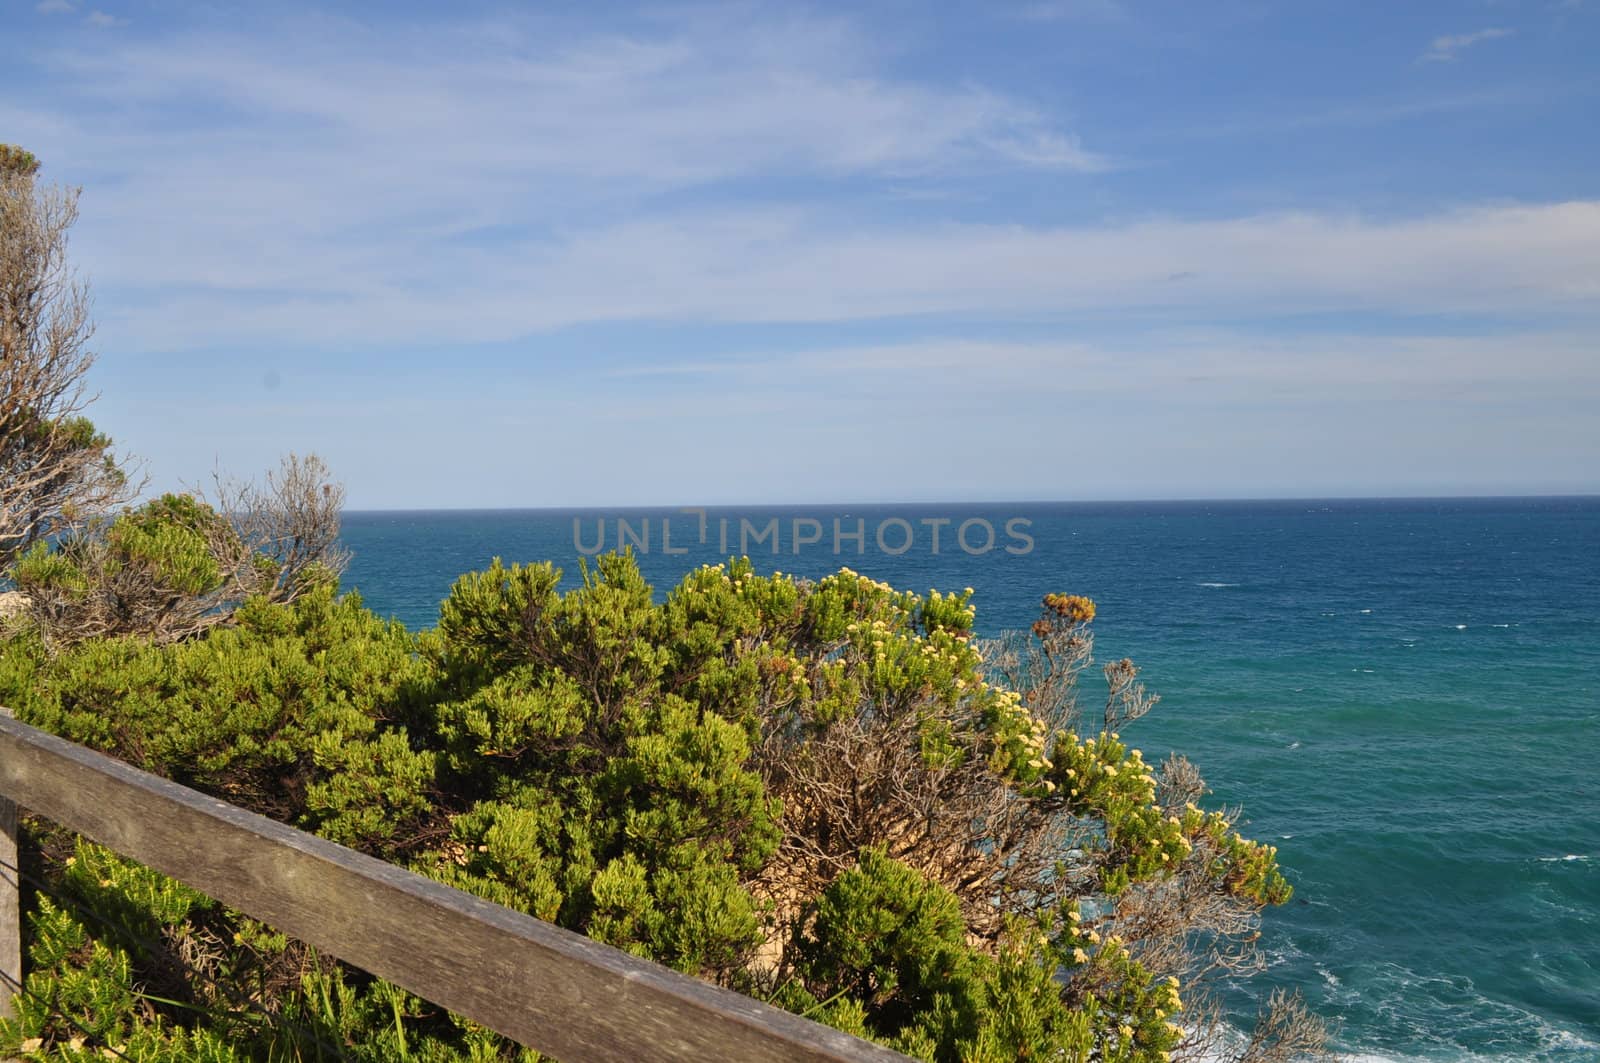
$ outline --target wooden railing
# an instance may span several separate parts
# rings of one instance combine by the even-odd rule
[[[20,874],[16,843],[17,807],[50,819],[339,959],[567,1063],[604,1060],[903,1061],[906,1057],[730,991],[705,983],[170,782],[16,721],[0,708],[0,1008],[21,986]]]

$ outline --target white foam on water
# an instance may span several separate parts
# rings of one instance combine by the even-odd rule
[[[1364,609],[1360,610],[1360,613],[1365,614],[1371,614],[1373,610],[1369,609]]]
[[[1468,625],[1464,624],[1458,624],[1454,626],[1456,630],[1466,630]]]
[[[1370,1051],[1338,1049],[1338,1058],[1344,1063],[1530,1063],[1528,1054],[1493,1054],[1465,1053],[1443,1056],[1432,1054],[1421,1056],[1384,1054]],[[1543,1050],[1558,1049],[1564,1051],[1585,1050],[1595,1046],[1590,1042],[1564,1031],[1558,1031],[1552,1042],[1543,1046]],[[1225,1048],[1222,1054],[1204,1057],[1204,1063],[1217,1063],[1232,1058]]]
[[[1211,588],[1221,588],[1236,587],[1240,585],[1236,583],[1214,582],[1199,582],[1199,586]]]
[[[1244,1033],[1230,1028],[1221,1039],[1223,1043],[1204,1055],[1197,1057],[1198,1063],[1226,1063],[1236,1058],[1239,1052],[1249,1043]],[[1341,1051],[1338,1058],[1345,1063],[1412,1063],[1412,1061],[1396,1057],[1363,1052],[1349,1052]]]
[[[1586,862],[1592,858],[1588,855],[1576,854],[1565,854],[1565,855],[1541,857],[1537,859],[1541,862]]]

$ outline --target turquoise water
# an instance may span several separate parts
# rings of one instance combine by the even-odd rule
[[[721,560],[718,520],[727,518],[734,553],[742,520],[758,531],[776,516],[779,542],[746,543],[758,567],[814,576],[845,565],[912,590],[974,588],[984,633],[1028,625],[1045,591],[1084,593],[1098,601],[1097,657],[1133,657],[1163,704],[1127,731],[1150,759],[1180,749],[1201,765],[1219,801],[1243,805],[1251,834],[1277,845],[1297,898],[1266,916],[1262,940],[1272,966],[1252,985],[1295,987],[1340,1028],[1340,1047],[1378,1059],[1600,1061],[1600,499],[1079,504],[711,510],[701,546],[699,515],[668,511],[356,513],[346,516],[345,541],[356,553],[346,580],[379,612],[430,627],[453,577],[501,555],[508,561],[553,560],[576,579],[575,516],[582,543],[593,547],[600,519],[613,546],[620,517],[637,539],[648,520],[652,536],[640,564],[659,587],[699,563]],[[973,551],[985,545],[984,520],[996,535],[987,552],[968,552],[954,538],[964,520]],[[1237,1019],[1254,1012],[1251,993],[1231,996]],[[834,518],[847,536],[862,521],[863,543],[832,537]],[[821,542],[793,544],[819,529]]]

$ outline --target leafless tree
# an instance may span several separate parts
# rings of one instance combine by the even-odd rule
[[[68,233],[77,217],[77,190],[37,184],[38,161],[22,150],[0,144],[0,572],[33,543],[71,529],[127,500],[136,490],[105,437],[81,414],[93,397],[85,391],[84,376],[96,358],[88,346],[93,333],[88,293],[67,262]]]
[[[282,602],[292,601],[321,579],[342,575],[350,555],[340,544],[341,517],[346,495],[343,485],[334,480],[326,463],[314,453],[303,456],[290,452],[275,471],[268,471],[262,483],[215,477],[212,493],[200,496],[228,519],[246,554],[248,564],[239,564],[231,575],[235,587]]]

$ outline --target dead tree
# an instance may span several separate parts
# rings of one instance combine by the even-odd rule
[[[77,191],[37,184],[38,162],[27,152],[0,144],[0,574],[32,543],[58,535],[131,498],[132,484],[111,450],[111,441],[81,414],[93,397],[85,390],[84,377],[95,358],[88,345],[93,333],[87,289],[67,263],[68,232],[77,217]]]

